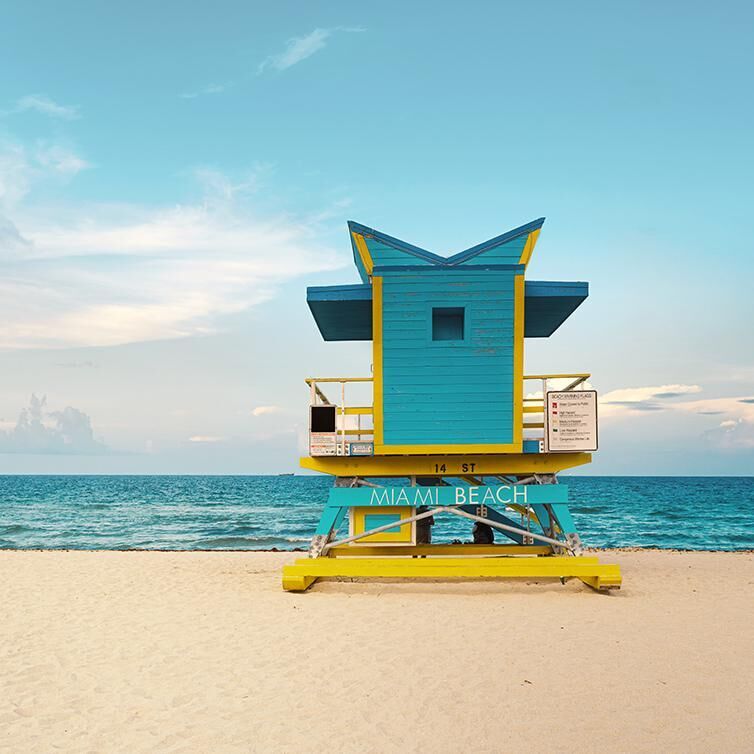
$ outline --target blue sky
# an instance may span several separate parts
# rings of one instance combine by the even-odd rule
[[[754,62],[749,36],[754,14],[748,4],[468,3],[131,3],[15,3],[5,10],[0,46],[0,473],[259,473],[295,470],[305,422],[307,374],[369,374],[369,344],[322,344],[304,301],[306,285],[356,282],[345,223],[350,218],[445,255],[544,215],[546,222],[528,275],[534,279],[589,280],[591,297],[552,339],[527,343],[527,372],[590,371],[602,396],[601,449],[589,471],[602,474],[751,474],[754,469],[754,356],[751,237],[754,105],[748,94]]]

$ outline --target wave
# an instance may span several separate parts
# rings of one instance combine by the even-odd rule
[[[0,525],[0,534],[3,535],[15,534],[30,531],[33,529],[28,526],[21,524],[10,524],[8,525]]]

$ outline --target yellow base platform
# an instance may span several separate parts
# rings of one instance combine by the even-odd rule
[[[577,578],[589,586],[599,591],[620,588],[621,576],[618,565],[600,564],[597,557],[549,556],[539,557],[533,554],[486,557],[451,557],[418,557],[409,553],[396,557],[336,557],[302,558],[283,568],[283,588],[288,591],[305,591],[319,578],[359,578],[460,579],[512,578],[519,579],[556,579]]]

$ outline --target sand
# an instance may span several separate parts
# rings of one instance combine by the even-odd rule
[[[324,583],[304,595],[281,592],[279,568],[294,555],[277,553],[21,552],[0,551],[0,750],[15,752],[325,752],[754,752],[754,553],[681,553],[650,551],[605,553],[605,559],[623,566],[624,589],[603,597],[578,584],[505,582],[425,583]]]

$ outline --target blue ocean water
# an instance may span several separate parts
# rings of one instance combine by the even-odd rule
[[[309,476],[0,476],[0,548],[28,549],[283,549],[306,548],[332,482],[329,477]],[[709,477],[560,477],[569,486],[574,519],[587,546],[610,547],[632,546],[708,550],[733,550],[754,549],[754,477],[713,478]],[[433,530],[433,541],[469,540],[471,523],[443,515]]]

